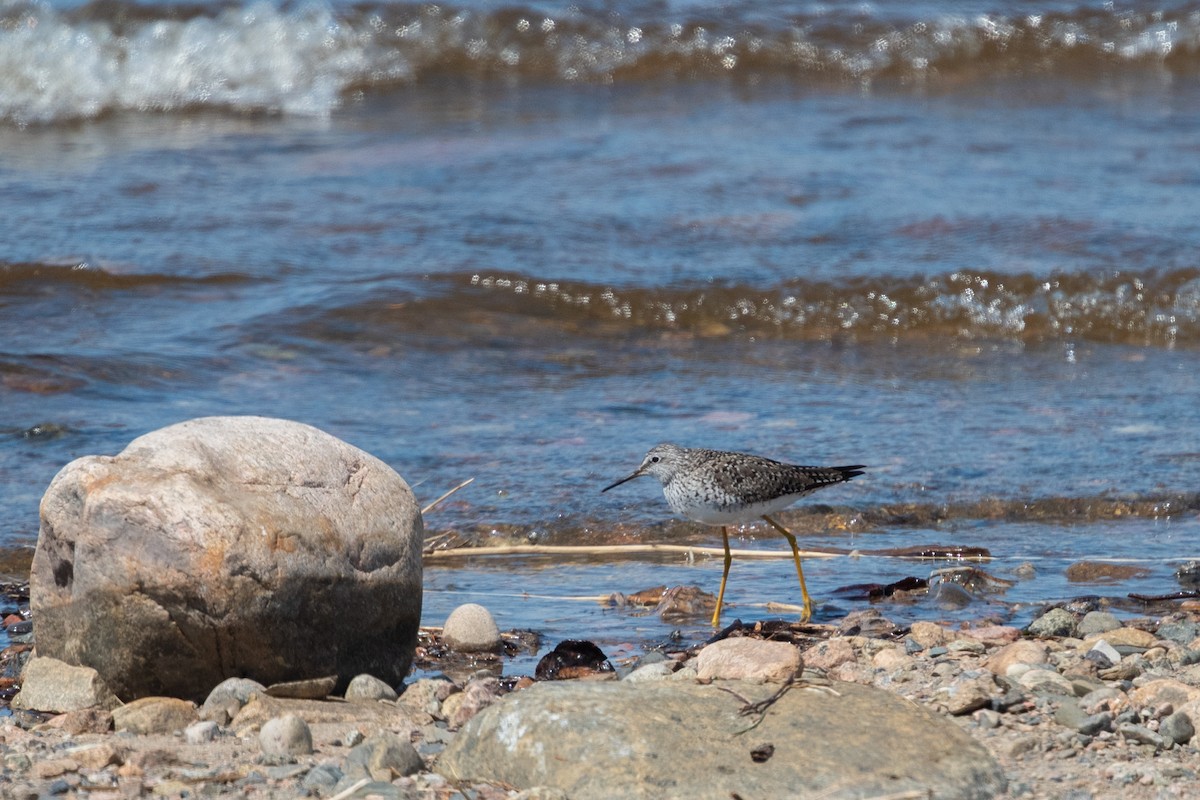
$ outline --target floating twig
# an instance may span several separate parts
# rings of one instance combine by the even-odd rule
[[[424,507],[421,511],[422,516],[426,514],[437,505],[456,492],[473,482],[475,478],[471,477],[452,488]]]

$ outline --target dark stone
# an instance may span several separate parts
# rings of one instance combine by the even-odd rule
[[[1184,589],[1193,590],[1200,590],[1200,561],[1189,561],[1179,567],[1175,574],[1177,580]]]
[[[535,669],[535,679],[540,680],[556,680],[579,676],[581,670],[597,672],[614,672],[613,667],[603,652],[593,642],[578,640],[563,640],[551,652],[542,657]]]
[[[750,752],[751,759],[756,763],[764,763],[774,755],[775,749],[774,745],[768,743],[764,743],[753,748]]]

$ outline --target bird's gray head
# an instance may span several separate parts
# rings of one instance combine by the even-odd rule
[[[602,489],[605,492],[635,478],[647,475],[657,477],[664,486],[672,480],[684,461],[685,455],[685,449],[677,445],[668,443],[662,443],[652,448],[646,455],[638,469],[626,477]]]

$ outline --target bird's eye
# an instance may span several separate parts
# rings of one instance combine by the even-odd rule
[[[655,456],[651,458],[651,463],[657,463],[661,460],[659,456]]]

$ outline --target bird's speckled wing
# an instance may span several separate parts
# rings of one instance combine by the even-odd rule
[[[862,465],[827,467],[793,465],[754,455],[716,451],[701,451],[709,469],[713,486],[723,493],[744,503],[767,502],[785,495],[798,497],[828,486],[844,482],[863,473]]]

